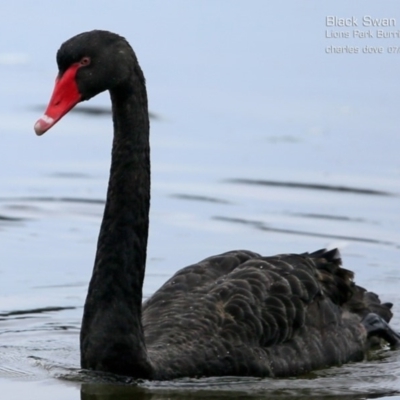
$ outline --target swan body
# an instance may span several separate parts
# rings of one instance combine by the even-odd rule
[[[99,236],[93,272],[84,309],[81,333],[81,364],[83,368],[148,379],[233,375],[271,377],[298,375],[314,369],[363,359],[371,337],[378,336],[397,346],[400,337],[386,325],[392,316],[390,303],[381,304],[379,297],[354,284],[352,272],[341,267],[341,259],[337,250],[267,257],[248,251],[233,251],[209,258],[179,271],[142,305],[142,288],[146,262],[150,196],[150,163],[149,124],[145,80],[134,52],[125,39],[111,32],[91,31],[75,36],[63,44],[57,54],[59,72],[53,94],[45,114],[35,124],[35,132],[41,136],[78,103],[106,90],[110,91],[113,113],[114,135],[110,176],[106,204]]]

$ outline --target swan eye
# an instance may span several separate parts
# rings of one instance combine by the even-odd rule
[[[80,66],[87,66],[89,65],[91,61],[90,57],[83,57],[80,61],[80,63],[79,61]]]

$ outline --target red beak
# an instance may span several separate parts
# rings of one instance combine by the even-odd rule
[[[80,64],[77,63],[70,66],[61,77],[57,77],[54,89],[49,103],[44,115],[38,120],[34,126],[35,133],[38,135],[42,135],[64,116],[66,114],[81,100],[81,95],[78,88],[75,77]]]

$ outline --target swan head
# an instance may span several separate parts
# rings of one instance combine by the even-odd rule
[[[125,83],[130,79],[137,63],[136,56],[127,41],[119,35],[107,31],[96,30],[76,35],[61,45],[57,53],[58,74],[56,80],[54,90],[47,108],[43,116],[36,122],[34,129],[37,135],[42,135],[64,116],[78,103],[89,99],[106,90],[114,90],[118,88],[123,88]]]

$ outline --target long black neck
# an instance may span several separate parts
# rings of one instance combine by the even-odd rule
[[[139,66],[135,67],[130,81],[111,91],[114,131],[111,169],[106,204],[98,241],[94,268],[85,305],[81,333],[81,367],[137,377],[147,378],[151,376],[151,368],[148,361],[141,321],[142,288],[145,270],[149,220],[150,192],[150,165],[149,126],[147,100],[144,78]]]

